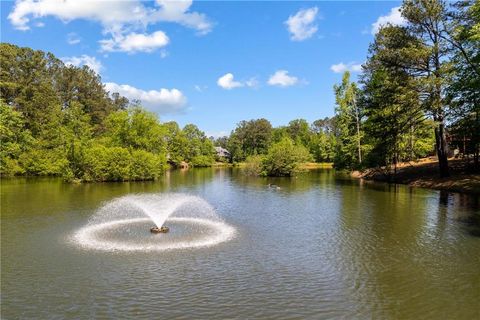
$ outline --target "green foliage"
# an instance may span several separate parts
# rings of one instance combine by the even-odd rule
[[[409,36],[415,40],[415,45],[407,48],[399,53],[401,60],[406,62],[401,67],[416,80],[421,105],[426,112],[431,115],[437,125],[434,130],[436,138],[436,152],[439,162],[440,176],[449,176],[448,159],[448,148],[445,128],[448,105],[448,101],[445,92],[451,80],[452,72],[452,66],[450,59],[453,52],[450,41],[451,35],[449,29],[447,3],[442,0],[405,0],[402,6],[402,15],[406,21],[406,29]]]
[[[105,90],[100,77],[87,67],[78,68],[66,65],[51,54],[7,44],[0,44],[0,91],[2,95],[0,120],[1,146],[1,175],[27,174],[32,175],[53,175],[62,176],[67,180],[106,181],[149,180],[157,178],[166,168],[167,155],[171,163],[190,162],[194,166],[209,166],[213,164],[215,154],[212,142],[195,125],[187,125],[182,131],[175,122],[162,124],[154,113],[149,112],[138,105],[129,105],[128,100],[117,93],[110,93]]]
[[[166,149],[165,137],[167,132],[166,128],[160,124],[156,115],[143,109],[138,106],[134,106],[126,110],[122,110],[111,113],[105,120],[105,137],[108,145],[122,147],[130,149],[139,149],[154,153],[165,153]]]
[[[452,82],[447,90],[450,107],[450,113],[452,120],[450,124],[451,142],[453,148],[458,148],[463,156],[473,155],[474,165],[474,169],[480,170],[480,58],[480,3],[477,1],[468,0],[455,3],[455,10],[452,15],[454,19],[451,20],[452,30],[452,38],[451,42],[456,49],[452,57],[453,65],[453,71]]]
[[[101,132],[104,118],[112,111],[125,105],[125,98],[111,99],[105,90],[99,76],[87,67],[80,68],[71,66],[65,66],[63,62],[51,54],[28,48],[22,48],[3,42],[0,46],[0,93],[5,102],[24,114],[26,128],[30,130],[34,136],[42,135],[43,131],[52,127],[51,123],[54,118],[61,119],[60,112],[69,108],[72,102],[78,103],[85,113],[89,114],[91,123],[95,132]]]
[[[275,144],[285,140],[292,140],[296,146],[301,146],[314,156],[315,161],[325,162],[326,161],[330,162],[334,159],[336,142],[334,134],[334,120],[327,118],[316,121],[317,125],[310,126],[306,120],[302,119],[291,120],[288,125],[274,128],[264,119],[245,121],[240,122],[236,129],[231,134],[226,144],[229,151],[232,155],[232,162],[248,161],[247,163],[252,162],[252,166],[256,168],[254,159],[258,162],[258,158],[251,156],[260,155],[266,155],[272,143]]]
[[[82,163],[85,151],[90,146],[92,137],[92,128],[90,124],[90,116],[84,113],[80,104],[76,102],[72,102],[70,107],[64,111],[62,125],[63,123],[62,130],[64,142],[64,146],[66,150],[67,159],[69,162],[69,170],[63,175],[66,176],[79,177],[82,173]]]
[[[206,137],[203,131],[202,131],[196,126],[192,124],[187,124],[183,129],[183,134],[185,135],[187,148],[185,149],[184,158],[187,162],[194,166],[211,166],[214,162],[214,158],[215,152],[212,141]]]
[[[284,138],[290,138],[290,135],[286,126],[281,126],[272,129],[272,143],[276,143],[280,141]]]
[[[153,154],[144,150],[132,150],[131,153],[128,149],[120,147],[108,147],[101,145],[94,145],[85,152],[83,163],[83,176],[80,178],[85,181],[118,181],[141,180],[152,180],[156,179],[163,173],[166,168],[166,160],[164,156]]]
[[[298,171],[300,164],[311,160],[311,156],[306,148],[301,145],[295,145],[292,140],[288,138],[284,138],[279,142],[272,145],[268,152],[262,160],[262,174],[270,176],[294,176]]]
[[[350,82],[350,74],[348,71],[344,73],[341,85],[335,85],[334,88],[336,99],[335,118],[336,136],[337,136],[335,157],[334,162],[335,167],[340,168],[354,168],[360,166],[362,162],[362,140],[364,133],[361,127],[363,115],[363,110],[361,110],[361,105],[357,103],[357,99],[359,91],[355,83]]]
[[[244,174],[250,176],[258,176],[262,174],[262,165],[263,157],[265,156],[258,155],[248,156],[245,162],[245,166],[243,169]]]
[[[191,166],[196,167],[208,167],[213,165],[214,159],[212,156],[202,155],[197,155],[199,156],[194,156],[189,163]]]
[[[83,165],[84,174],[82,178],[86,181],[124,181],[129,180],[130,175],[131,157],[130,153],[126,148],[118,147],[109,147],[98,145],[96,145],[86,150]]]
[[[218,146],[226,149],[227,147],[228,142],[228,138],[227,136],[224,136],[220,137],[216,138],[218,139],[214,139],[213,137],[209,138],[211,139],[214,146]]]
[[[331,162],[335,159],[336,139],[333,134],[328,134],[321,132],[312,135],[309,146],[308,147],[310,152],[313,156],[315,162]]]
[[[429,150],[418,150],[417,147],[425,148],[424,140],[429,140],[430,135],[425,135],[426,117],[417,92],[418,82],[400,65],[396,61],[396,53],[415,47],[417,43],[416,39],[410,36],[404,27],[389,26],[381,29],[375,38],[374,42],[370,47],[370,56],[364,67],[364,72],[362,78],[363,87],[361,103],[367,117],[364,126],[371,149],[367,156],[367,162],[368,166],[387,165],[395,165],[402,161],[416,160],[419,154],[432,153],[433,145],[429,145]],[[403,56],[403,63],[408,63],[409,56]]]
[[[33,148],[21,154],[19,158],[19,161],[25,173],[29,175],[46,175],[61,176],[68,170],[69,164],[64,150],[60,148],[50,149],[43,149]]]
[[[269,121],[265,119],[255,119],[257,120],[241,121],[231,135],[229,139],[228,148],[232,156],[234,162],[243,161],[250,155],[263,154],[267,151],[270,145],[272,137],[272,127]]]
[[[0,175],[12,175],[24,173],[24,170],[18,162],[19,156],[28,149],[33,142],[33,138],[30,132],[24,128],[24,121],[21,113],[16,111],[11,107],[0,100]]]
[[[298,119],[290,121],[286,129],[288,133],[290,138],[298,144],[302,144],[303,146],[307,146],[310,144],[311,138],[311,133],[309,123],[304,119]]]
[[[335,117],[315,120],[311,125],[304,119],[291,120],[288,125],[275,128],[265,119],[241,121],[229,137],[210,139],[195,125],[189,124],[182,129],[175,122],[161,123],[156,115],[128,102],[117,93],[106,92],[99,76],[87,67],[78,68],[66,65],[51,54],[7,44],[0,44],[0,93],[2,97],[0,120],[0,174],[62,175],[67,179],[95,181],[118,181],[156,179],[165,169],[167,162],[175,166],[187,161],[191,166],[211,166],[216,156],[214,145],[224,147],[231,153],[233,162],[247,161],[245,172],[251,174],[290,176],[295,174],[300,163],[313,159],[318,162],[333,161],[337,168],[389,165],[430,155],[434,146],[439,159],[442,174],[448,174],[447,149],[447,132],[452,147],[459,148],[466,157],[473,155],[474,163],[480,169],[480,7],[477,0],[465,0],[450,4],[440,0],[405,0],[401,11],[406,22],[404,27],[385,25],[376,35],[360,78],[360,86],[350,80],[349,72],[345,73],[341,83],[334,87],[336,99]]]
[[[129,179],[132,180],[152,180],[156,179],[165,171],[166,167],[166,159],[163,154],[161,155],[156,155],[143,150],[134,150],[131,154],[130,176]]]
[[[185,160],[185,156],[187,153],[188,141],[184,133],[180,128],[177,123],[172,121],[163,124],[167,131],[166,137],[168,153],[167,157],[169,162],[175,166],[179,166],[181,162]]]
[[[188,163],[192,166],[211,166],[215,160],[215,152],[212,141],[196,126],[192,124],[186,125],[183,130],[179,128],[178,124],[174,122],[169,122],[164,124],[164,126],[166,133],[165,139],[167,143],[168,155],[168,161],[175,166],[179,166],[184,161]]]

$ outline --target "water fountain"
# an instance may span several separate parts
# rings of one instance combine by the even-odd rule
[[[86,225],[75,232],[72,239],[75,244],[85,249],[90,249],[108,251],[159,251],[205,247],[212,246],[233,238],[235,234],[235,228],[224,222],[216,213],[213,207],[200,197],[185,194],[171,193],[165,194],[130,195],[111,200],[98,209]],[[152,233],[165,233],[161,236],[152,235]],[[164,226],[167,221],[170,227]],[[152,221],[156,226],[151,227]]]

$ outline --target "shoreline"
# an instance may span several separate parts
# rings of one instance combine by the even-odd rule
[[[240,168],[244,168],[247,164],[244,162],[235,163],[221,162],[216,162],[209,166],[192,166],[176,167],[169,165],[161,175],[156,178],[147,179],[143,179],[109,180],[93,180],[89,181],[80,179],[76,179],[66,180],[61,176],[57,175],[30,175],[26,174],[12,175],[0,175],[0,181],[5,179],[24,178],[55,178],[62,179],[66,183],[77,184],[81,184],[85,183],[89,184],[100,183],[107,183],[130,182],[144,182],[155,181],[159,179],[163,176],[170,171],[181,170],[204,169],[210,168],[211,169]],[[309,162],[307,163],[303,163],[299,165],[299,169],[303,171],[313,170],[318,169],[333,169],[333,163],[321,163]]]
[[[463,160],[449,159],[450,173],[450,177],[441,178],[438,173],[438,162],[433,160],[424,159],[417,162],[413,163],[402,163],[397,168],[397,174],[394,176],[392,170],[386,170],[384,167],[380,168],[371,168],[360,171],[351,171],[350,176],[354,178],[382,182],[409,185],[407,186],[417,187],[476,195],[480,195],[480,174],[472,173],[465,171]]]

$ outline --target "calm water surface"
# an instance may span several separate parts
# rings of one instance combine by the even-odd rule
[[[152,318],[161,319],[343,319],[480,319],[480,202],[478,198],[429,190],[354,181],[336,176],[333,170],[312,171],[295,179],[247,178],[234,169],[197,169],[171,172],[160,181],[143,183],[66,184],[57,179],[6,179],[1,182],[1,319],[83,319],[87,318],[132,319]],[[167,192],[184,193],[201,197],[213,206],[220,217],[238,230],[235,239],[211,247],[163,252],[110,252],[82,249],[67,241],[74,232],[85,225],[98,208],[115,198],[130,194],[155,194]],[[279,185],[281,189],[268,188],[269,182]]]

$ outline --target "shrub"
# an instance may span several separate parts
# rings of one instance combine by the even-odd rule
[[[153,180],[159,177],[166,168],[166,157],[162,154],[154,154],[144,150],[132,150],[131,153],[128,149],[120,147],[108,147],[100,145],[96,145],[86,151],[83,159],[81,180],[88,181],[117,181],[140,180]],[[67,172],[64,177],[71,180],[71,173]]]
[[[246,158],[246,162],[245,166],[243,170],[244,174],[251,176],[257,176],[262,174],[262,156],[258,155],[254,155],[256,156],[250,156]]]
[[[299,164],[309,161],[311,161],[311,156],[306,148],[300,145],[295,145],[291,139],[285,137],[277,143],[273,144],[262,161],[262,174],[270,176],[294,176],[298,171]]]
[[[166,158],[159,155],[156,155],[146,151],[142,150],[134,150],[131,155],[130,176],[130,180],[153,180],[158,178],[161,173],[165,170]]]
[[[16,159],[4,158],[5,159],[0,159],[2,160],[0,166],[0,175],[3,176],[7,176],[20,175],[25,173],[25,170],[21,167]]]
[[[120,147],[115,147],[95,146],[87,150],[86,149],[83,165],[84,174],[82,178],[87,181],[122,181],[129,180],[130,172],[130,163],[131,157],[129,152],[127,149]]]
[[[213,162],[214,164],[214,160],[213,156],[200,155],[198,156],[193,157],[189,164],[194,167],[207,167],[212,166]]]
[[[65,170],[68,166],[68,161],[66,158],[65,154],[61,149],[57,148],[58,149],[33,149],[23,154],[19,157],[19,161],[21,165],[24,169],[26,174],[35,175],[62,175]]]

